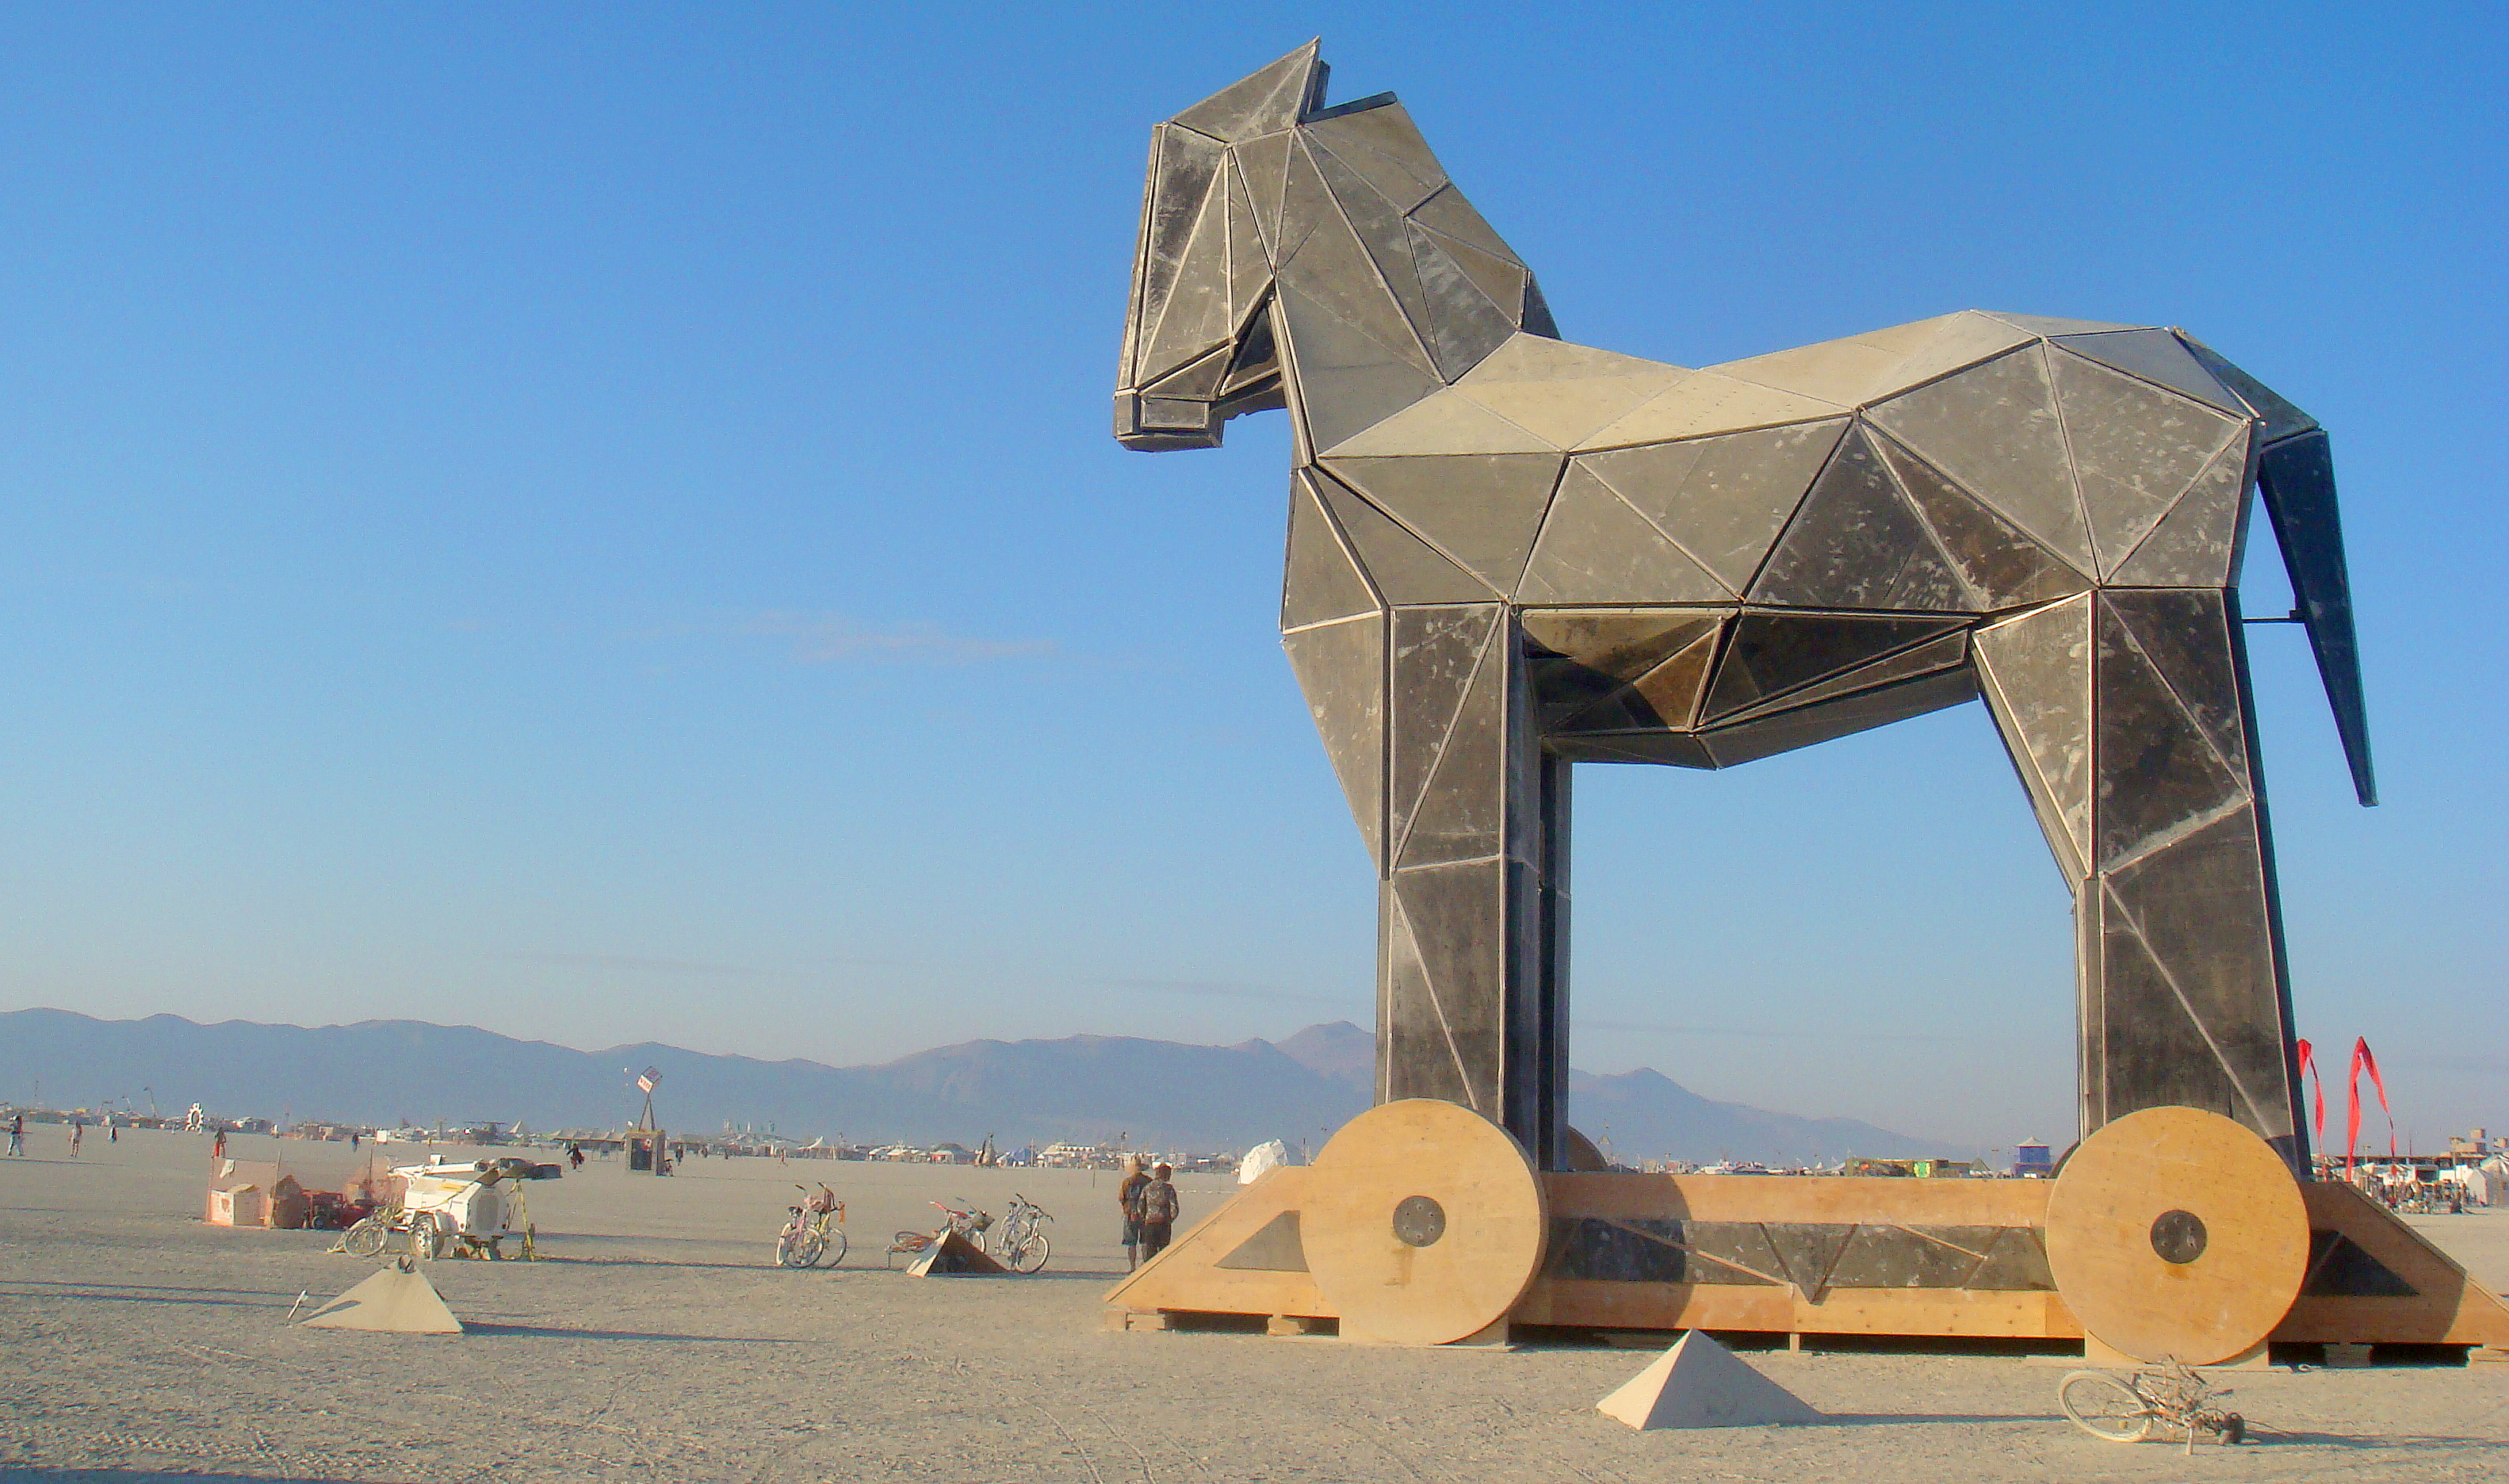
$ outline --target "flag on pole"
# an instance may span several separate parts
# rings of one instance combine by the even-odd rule
[[[639,1090],[649,1094],[654,1091],[661,1076],[658,1070],[650,1064],[635,1080]]]

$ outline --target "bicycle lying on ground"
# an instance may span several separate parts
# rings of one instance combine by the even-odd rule
[[[2233,1394],[2227,1389],[2218,1391],[2183,1364],[2172,1360],[2124,1378],[2109,1371],[2081,1370],[2069,1373],[2060,1381],[2058,1398],[2067,1419],[2091,1435],[2114,1442],[2135,1442],[2147,1436],[2155,1425],[2185,1429],[2187,1450],[2191,1454],[2198,1432],[2215,1434],[2226,1445],[2244,1442],[2248,1426],[2242,1415],[2212,1406],[2213,1399]]]
[[[1052,1217],[1016,1192],[1002,1221],[993,1233],[993,1255],[1006,1266],[1021,1274],[1031,1274],[1042,1268],[1050,1254],[1050,1243],[1039,1227]]]
[[[945,1213],[946,1221],[942,1228],[933,1232],[903,1230],[895,1233],[886,1253],[892,1259],[898,1255],[918,1255],[925,1251],[943,1232],[953,1233],[981,1247],[984,1241],[983,1234],[992,1225],[993,1219],[989,1213],[974,1208],[962,1201],[955,1204],[935,1201],[928,1203]]]
[[[816,1192],[798,1184],[794,1187],[805,1194],[805,1202],[788,1207],[791,1218],[779,1234],[775,1251],[775,1261],[779,1266],[798,1269],[814,1267],[824,1261],[833,1266],[841,1263],[848,1247],[843,1223],[844,1206],[823,1183]]]

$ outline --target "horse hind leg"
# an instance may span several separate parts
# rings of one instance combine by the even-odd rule
[[[2083,1134],[2143,1107],[2186,1104],[2226,1114],[2269,1139],[2297,1167],[2305,1161],[2290,1065],[2290,1014],[2267,832],[2252,742],[2248,686],[2234,600],[2221,589],[2100,589],[1988,625],[1977,634],[1976,664],[1988,702],[2076,897],[2079,1085]]]

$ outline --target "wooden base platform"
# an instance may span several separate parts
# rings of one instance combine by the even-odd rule
[[[2043,1181],[1553,1172],[1539,1175],[1548,1234],[1541,1263],[1508,1313],[1507,1323],[1609,1330],[1703,1330],[1794,1335],[2082,1341],[2084,1333],[2047,1268],[2044,1222],[2052,1184]],[[2351,1346],[2411,1344],[2467,1346],[2475,1358],[2509,1358],[2509,1308],[2408,1225],[2345,1184],[2302,1186],[2310,1231],[2307,1273],[2271,1341]],[[1169,1328],[1168,1317],[1237,1316],[1248,1330],[1311,1335],[1343,1316],[1308,1268],[1303,1212],[1345,1204],[1314,1199],[1321,1169],[1282,1168],[1248,1188],[1106,1295],[1114,1327]],[[1470,1221],[1470,1211],[1448,1210],[1448,1222]]]

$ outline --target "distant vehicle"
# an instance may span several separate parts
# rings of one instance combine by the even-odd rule
[[[399,1203],[359,1220],[342,1239],[342,1249],[358,1256],[378,1256],[395,1233],[405,1235],[411,1255],[432,1259],[458,1244],[465,1255],[504,1258],[503,1240],[519,1234],[528,1253],[536,1234],[527,1221],[518,1229],[513,1223],[524,1215],[516,1181],[560,1178],[563,1167],[510,1158],[457,1163],[434,1162],[393,1169],[391,1173],[404,1184]]]

